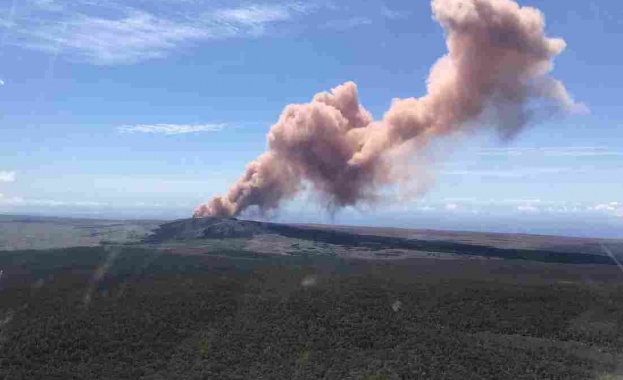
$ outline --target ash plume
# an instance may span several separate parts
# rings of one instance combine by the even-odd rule
[[[396,181],[396,170],[392,166],[392,153],[408,150],[414,155],[440,137],[480,128],[495,128],[503,140],[513,138],[528,122],[559,112],[581,110],[583,106],[574,102],[561,82],[549,76],[555,58],[566,46],[562,39],[545,37],[544,17],[536,8],[522,7],[510,0],[433,0],[431,4],[434,19],[444,28],[448,53],[437,61],[429,72],[426,95],[418,98],[395,99],[382,120],[374,121],[370,113],[359,103],[356,83],[348,82],[315,96],[308,104],[289,104],[267,134],[268,150],[248,165],[244,173],[225,195],[216,197],[196,209],[193,216],[236,216],[251,206],[257,206],[262,213],[277,208],[282,201],[291,199],[307,185],[325,199],[330,208],[335,209],[376,200],[381,188]],[[418,173],[399,173],[408,176]]]

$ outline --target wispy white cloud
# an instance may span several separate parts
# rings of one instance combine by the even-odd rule
[[[516,207],[517,211],[528,212],[536,212],[540,211],[540,208],[532,204],[525,204],[523,205],[519,205]]]
[[[90,201],[62,201],[50,199],[24,198],[25,197],[15,196],[10,197],[3,195],[5,196],[0,196],[0,205],[13,206],[47,207],[90,207],[88,208],[97,207],[105,207],[107,203]]]
[[[9,21],[0,17],[0,24],[11,27],[9,43],[30,49],[67,55],[73,59],[101,65],[128,64],[166,56],[176,49],[206,40],[245,37],[256,37],[264,34],[269,25],[290,20],[314,9],[300,4],[248,4],[243,7],[225,8],[211,8],[205,5],[193,8],[196,12],[192,15],[180,15],[171,3],[168,11],[157,11],[124,5],[113,1],[94,2],[87,0],[80,0],[73,3],[61,3],[50,1],[30,0],[18,16]]]
[[[468,176],[489,177],[506,178],[520,178],[531,177],[541,175],[546,175],[563,173],[578,172],[589,170],[588,168],[582,167],[553,167],[549,168],[545,167],[531,168],[528,167],[524,168],[508,170],[509,169],[501,170],[445,170],[441,173],[449,175]]]
[[[587,147],[530,147],[522,148],[518,147],[496,148],[490,148],[481,150],[480,155],[493,156],[498,156],[502,155],[511,156],[534,155],[557,156],[623,156],[623,150],[617,150],[606,147],[589,146]]]
[[[79,16],[64,23],[46,26],[34,31],[29,40],[23,42],[23,46],[50,52],[54,46],[62,53],[66,53],[92,63],[103,64],[135,63],[141,61],[165,56],[168,52],[180,45],[212,36],[209,31],[197,26],[180,23],[162,18],[140,11],[136,11],[122,18],[113,19],[85,16]]]
[[[436,205],[441,207],[431,206],[435,209],[453,212],[478,212],[487,214],[509,214],[514,212],[534,214],[538,213],[542,215],[594,215],[623,218],[623,202],[618,201],[602,202],[579,202],[532,199],[480,199],[465,197],[459,197],[457,198],[446,198]]]
[[[610,202],[606,203],[601,203],[595,204],[588,209],[592,211],[603,212],[619,217],[623,217],[623,203],[619,202]]]
[[[498,201],[494,201],[491,203],[508,204],[534,204],[538,204],[542,203],[542,199],[503,199]]]
[[[475,198],[469,197],[448,197],[443,199],[445,200],[443,201],[452,203],[457,202],[475,202],[476,200]]]
[[[0,182],[6,182],[4,183],[14,182],[16,179],[16,172],[14,171],[0,171]]]
[[[5,81],[1,79],[0,80],[0,86],[1,86],[5,85]]]
[[[65,6],[64,5],[62,1],[63,0],[30,0],[30,3],[35,7],[42,10],[51,11],[58,11],[63,10]],[[29,0],[26,0],[25,3],[29,3]]]
[[[366,17],[357,16],[349,18],[330,21],[322,25],[323,28],[332,29],[342,31],[346,30],[365,25],[370,25],[373,21]]]
[[[455,203],[446,203],[444,207],[447,210],[453,211],[451,210],[457,210],[459,207],[459,205]]]
[[[142,124],[138,125],[126,125],[118,127],[118,131],[122,133],[143,133],[156,134],[173,135],[193,133],[204,132],[211,132],[218,131],[224,128],[226,124],[200,124],[196,125],[184,124],[155,124],[151,125],[147,124]]]
[[[472,197],[448,197],[443,199],[444,202],[449,203],[455,203],[465,205],[510,205],[535,204],[542,203],[543,201],[539,199],[511,199],[513,198],[505,199],[479,199]]]
[[[220,21],[237,23],[250,25],[254,25],[287,20],[291,18],[292,16],[290,7],[279,5],[256,5],[258,4],[245,7],[232,8],[219,10],[214,13],[215,18]]]
[[[392,20],[406,18],[409,14],[404,12],[393,10],[385,6],[384,5],[381,9],[381,14],[386,18]]]
[[[417,208],[416,209],[416,210],[421,211],[427,212],[430,211],[435,211],[436,209],[437,208],[426,204],[415,207]]]

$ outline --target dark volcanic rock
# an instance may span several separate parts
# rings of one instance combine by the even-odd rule
[[[200,239],[205,238],[230,238],[251,237],[258,234],[269,233],[264,223],[251,221],[238,220],[234,218],[219,218],[207,217],[201,218],[185,219],[163,224],[148,238],[148,241],[155,242],[160,242],[168,240]]]
[[[241,220],[233,218],[219,218],[208,217],[204,218],[179,220],[161,225],[146,241],[156,243],[171,240],[199,239],[248,238],[262,234],[276,234],[286,237],[352,247],[365,247],[373,250],[386,249],[399,249],[456,254],[460,255],[501,258],[505,259],[582,264],[602,264],[615,265],[614,261],[608,256],[569,252],[560,252],[538,249],[526,249],[500,248],[484,245],[476,245],[447,241],[437,241],[359,234],[329,229],[273,223]]]

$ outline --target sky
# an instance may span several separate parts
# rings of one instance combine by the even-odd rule
[[[1,0],[0,5],[0,213],[119,218],[189,218],[196,205],[226,191],[243,171],[246,163],[265,151],[267,131],[287,104],[308,102],[314,94],[350,80],[357,83],[361,102],[378,120],[394,99],[424,95],[429,67],[446,52],[443,30],[431,17],[430,2],[416,0],[268,2],[179,0]],[[545,14],[547,35],[564,38],[568,47],[555,61],[553,76],[563,81],[575,99],[589,106],[588,114],[561,116],[531,125],[512,141],[502,142],[492,134],[480,133],[461,140],[449,138],[433,147],[432,183],[420,198],[399,199],[400,193],[382,203],[346,209],[331,216],[313,201],[313,194],[303,194],[272,216],[277,220],[453,229],[618,237],[623,229],[623,111],[621,100],[623,53],[618,49],[623,32],[623,3],[612,1],[560,1],[530,0],[519,4],[538,8]]]

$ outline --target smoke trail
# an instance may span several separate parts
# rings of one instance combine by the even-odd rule
[[[462,130],[494,126],[503,139],[513,138],[529,121],[562,111],[580,110],[582,106],[573,102],[562,83],[549,76],[553,59],[566,47],[563,39],[547,38],[544,33],[544,18],[538,10],[528,7],[521,7],[511,0],[432,0],[433,17],[445,30],[448,53],[431,68],[427,84],[427,93],[422,97],[395,100],[381,121],[373,121],[371,115],[359,103],[356,85],[350,82],[316,95],[310,103],[288,105],[268,134],[268,151],[248,165],[244,173],[225,196],[215,198],[195,210],[194,216],[235,216],[251,206],[256,206],[263,212],[277,208],[281,201],[293,198],[308,183],[315,192],[325,197],[330,208],[337,208],[377,199],[378,189],[397,180],[391,168],[392,154],[407,147],[423,149],[436,139]]]

